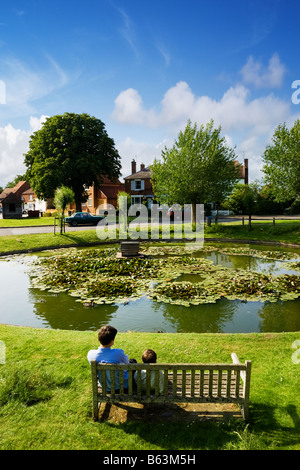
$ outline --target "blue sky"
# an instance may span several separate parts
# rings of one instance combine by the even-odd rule
[[[109,134],[114,140],[121,156],[123,177],[130,174],[130,163],[133,157],[138,163],[151,164],[165,146],[170,146],[189,118],[200,126],[213,119],[220,126],[230,145],[235,148],[239,161],[249,158],[250,180],[263,178],[261,156],[278,124],[285,122],[290,126],[300,117],[300,104],[292,103],[292,83],[300,78],[298,0],[209,0],[84,0],[27,0],[11,1],[1,5],[0,20],[0,186],[4,186],[17,175],[25,171],[23,154],[27,152],[29,139],[33,131],[39,129],[45,117],[66,112],[87,113],[102,120]]]

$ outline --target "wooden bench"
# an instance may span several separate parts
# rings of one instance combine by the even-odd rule
[[[249,412],[249,401],[251,366],[251,361],[247,361],[243,364],[240,363],[235,353],[232,353],[233,364],[194,364],[165,363],[155,364],[107,364],[91,361],[91,367],[93,402],[93,419],[98,421],[100,402],[115,403],[161,403],[165,404],[172,403],[202,403],[206,402],[221,403],[234,403],[239,405],[244,420],[248,422]],[[164,372],[164,389],[162,393],[159,392],[159,370]],[[146,370],[146,390],[142,390],[141,370]],[[111,391],[107,393],[106,376],[107,371],[110,371],[111,383]],[[150,376],[151,372],[155,374],[155,390],[150,390]],[[116,370],[119,374],[120,390],[115,390],[115,376]],[[128,389],[125,389],[123,375],[123,371],[128,371]],[[137,370],[137,381],[134,380],[134,374]],[[100,377],[101,387],[97,378]]]

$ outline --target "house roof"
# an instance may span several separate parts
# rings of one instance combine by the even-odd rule
[[[109,199],[116,199],[117,197],[118,191],[126,189],[123,187],[125,186],[120,183],[118,186],[100,185],[100,191]]]
[[[120,179],[116,179],[116,181],[114,182],[105,175],[106,176],[101,176],[100,181],[100,186],[105,185],[119,185],[123,184],[118,180]]]
[[[30,187],[28,182],[26,181],[20,181],[12,188],[5,188],[3,192],[0,195],[0,199],[1,203],[13,203],[20,202],[21,200],[21,194],[25,191]]]
[[[125,180],[136,179],[144,179],[151,178],[151,172],[150,168],[146,167],[146,168],[124,178]]]
[[[4,200],[12,191],[13,193],[13,188],[5,188],[0,194],[0,201]]]
[[[25,191],[24,191],[21,193],[26,195],[29,194],[35,194],[33,189],[31,187]]]

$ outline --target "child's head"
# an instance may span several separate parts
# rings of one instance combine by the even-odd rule
[[[149,349],[148,349],[144,351],[142,357],[143,363],[156,363],[157,359],[157,355],[156,354],[153,350]]]
[[[117,329],[112,326],[108,325],[101,327],[98,333],[98,339],[101,345],[103,346],[107,346],[114,340],[117,333]]]

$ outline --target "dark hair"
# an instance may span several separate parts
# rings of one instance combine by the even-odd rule
[[[157,357],[156,353],[152,350],[150,349],[146,349],[148,350],[145,350],[142,356],[142,359],[144,363],[156,363]]]
[[[98,333],[98,339],[101,345],[106,346],[109,344],[114,340],[117,333],[117,329],[112,326],[108,325],[101,327]]]

